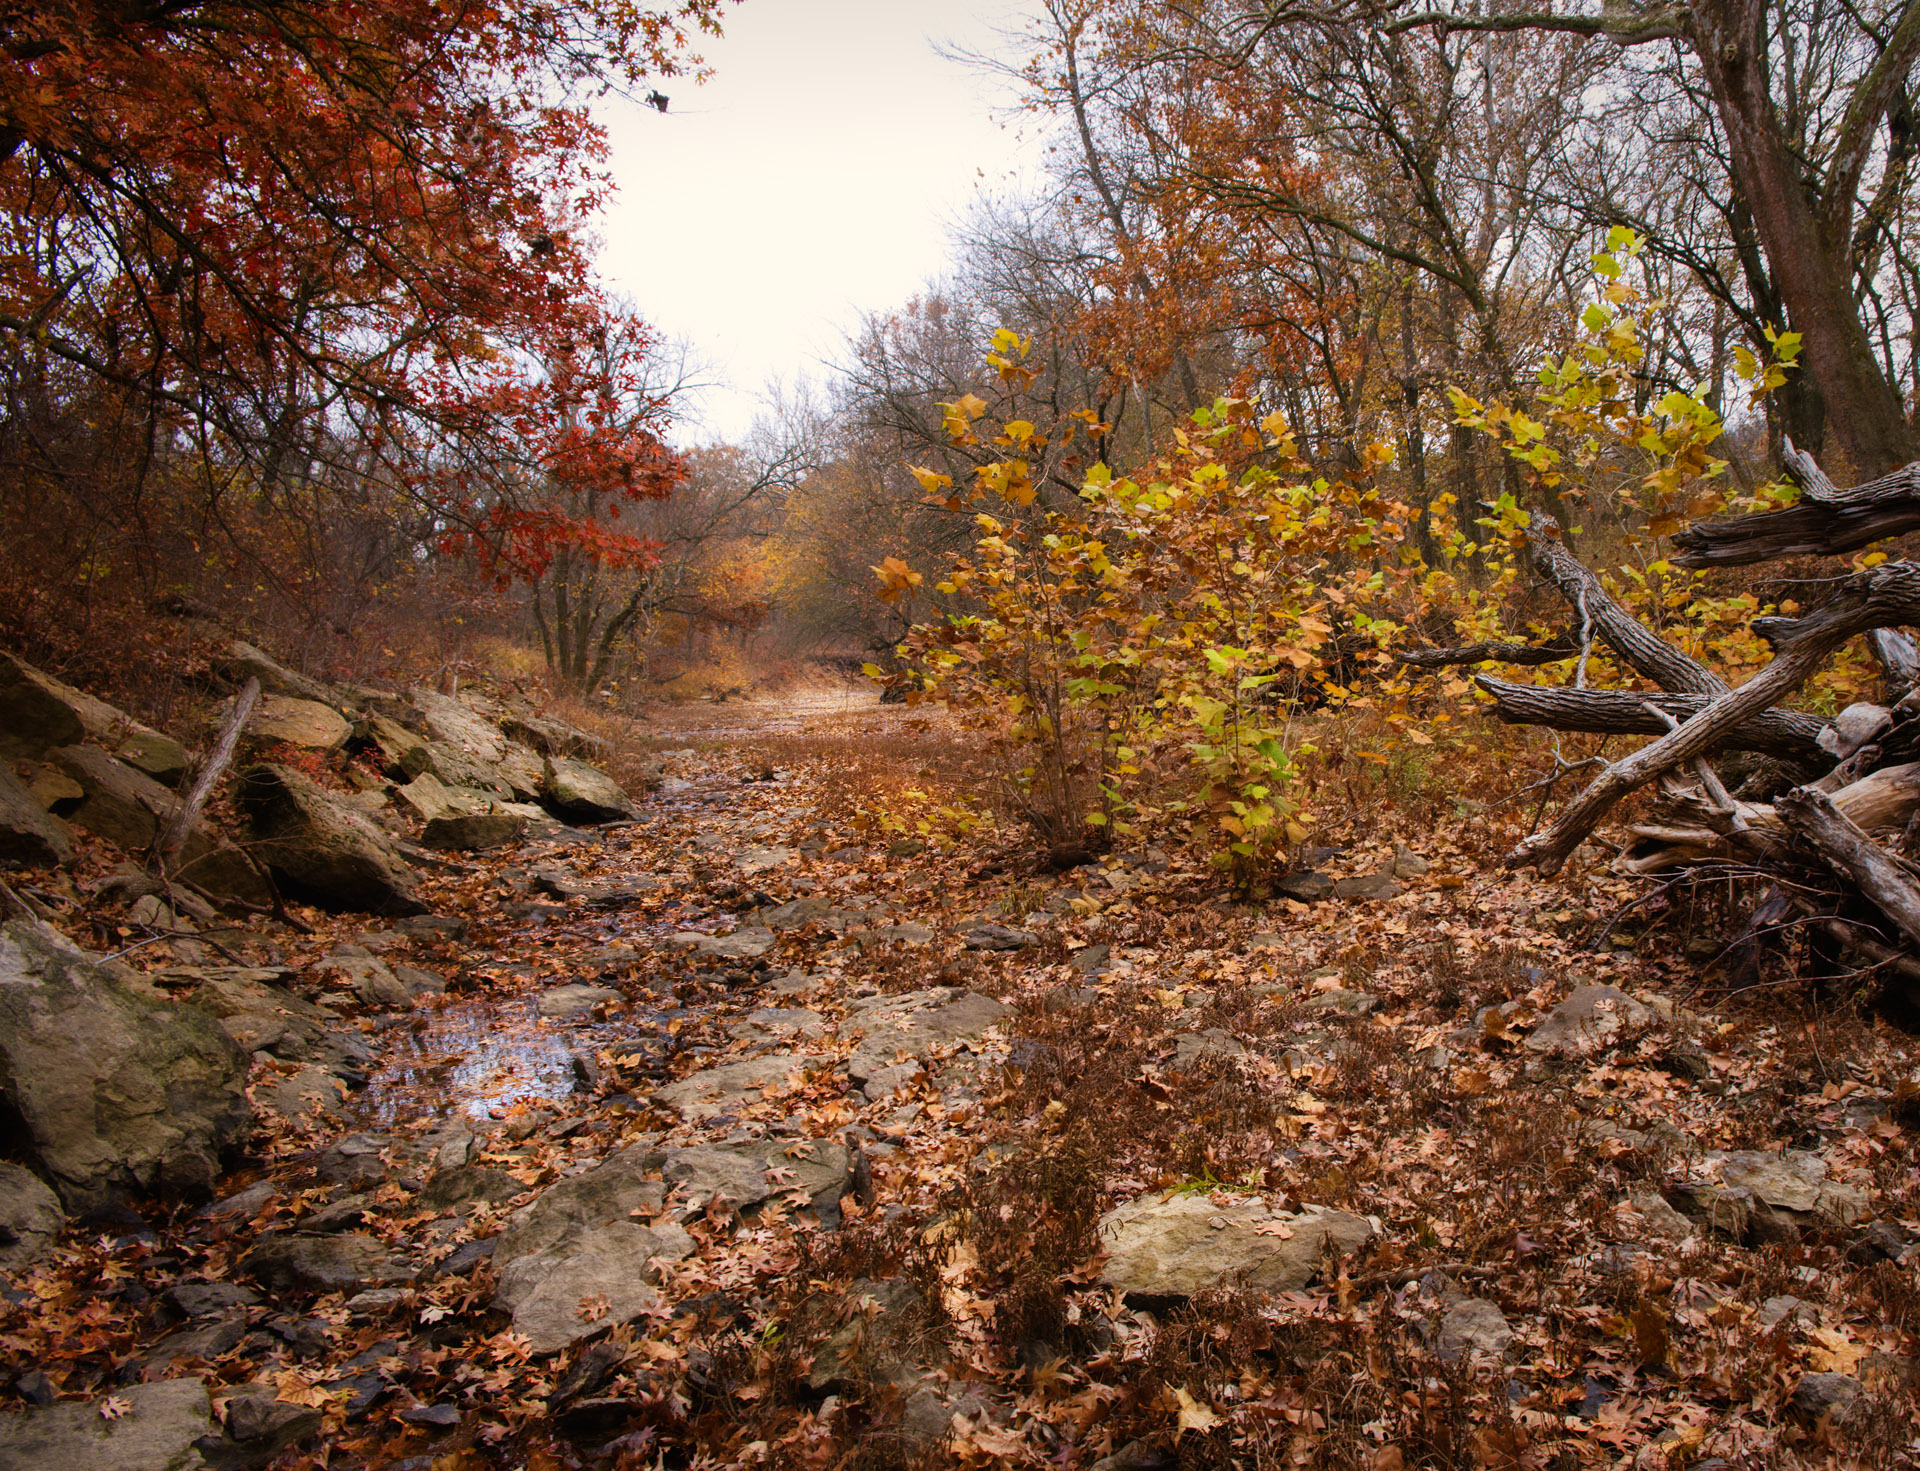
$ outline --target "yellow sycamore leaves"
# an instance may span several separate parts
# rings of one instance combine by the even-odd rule
[[[896,557],[889,556],[880,564],[871,568],[877,578],[876,595],[884,601],[894,602],[923,583],[923,576],[909,567],[905,562]]]

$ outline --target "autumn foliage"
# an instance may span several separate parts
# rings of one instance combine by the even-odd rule
[[[691,32],[716,27],[720,0],[689,0],[657,10],[613,0],[525,7],[404,0],[368,6],[329,0],[213,0],[184,4],[16,3],[0,10],[0,372],[8,402],[0,506],[13,553],[71,591],[121,572],[149,595],[238,576],[298,604],[302,582],[395,573],[453,542],[482,548],[494,570],[522,576],[567,541],[619,559],[644,550],[567,511],[566,494],[588,483],[641,497],[665,493],[677,473],[659,438],[667,406],[636,393],[629,378],[648,340],[595,286],[589,221],[607,192],[604,137],[587,108],[596,94],[678,69]],[[383,529],[371,569],[326,541],[350,505]],[[628,357],[598,351],[612,338]]]

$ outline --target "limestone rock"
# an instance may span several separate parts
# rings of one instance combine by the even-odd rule
[[[524,837],[528,820],[520,815],[502,812],[489,812],[435,817],[427,822],[421,836],[421,842],[426,847],[448,851],[486,851],[516,843]]]
[[[473,761],[486,766],[497,764],[505,754],[507,741],[493,721],[465,701],[422,688],[409,691],[408,700],[418,712],[431,741],[453,747]]]
[[[949,988],[932,988],[925,991],[879,997],[853,1008],[840,1031],[859,1042],[848,1062],[848,1076],[856,1083],[900,1061],[923,1059],[936,1046],[976,1042],[1008,1013],[1005,1005],[980,993],[960,993]]]
[[[139,1191],[210,1191],[224,1154],[247,1126],[246,1058],[217,1022],[203,1011],[138,996],[51,928],[31,921],[13,921],[0,928],[0,1091],[19,1120],[19,1146],[71,1209],[88,1209]]]
[[[307,976],[310,982],[331,990],[348,992],[361,1009],[370,1011],[385,1010],[410,1010],[414,1004],[413,995],[384,962],[376,957],[367,955],[334,954],[322,958],[307,969]]]
[[[1228,1030],[1221,1028],[1210,1028],[1206,1030],[1183,1032],[1176,1039],[1174,1053],[1168,1065],[1173,1072],[1183,1071],[1208,1058],[1238,1058],[1246,1055],[1247,1047]]]
[[[1373,873],[1336,880],[1331,887],[1331,896],[1337,899],[1356,899],[1370,901],[1380,901],[1395,897],[1401,891],[1392,866]]]
[[[996,923],[986,923],[969,928],[961,937],[964,948],[1003,952],[1009,952],[1039,947],[1039,937],[1030,931]]]
[[[501,1271],[494,1305],[512,1314],[514,1331],[525,1336],[535,1354],[552,1353],[632,1319],[661,1300],[661,1294],[643,1275],[654,1261],[675,1261],[691,1253],[694,1242],[677,1226],[646,1227],[622,1220],[576,1236],[556,1248],[515,1257]]]
[[[557,719],[528,712],[510,713],[499,722],[502,732],[510,740],[522,743],[541,756],[575,757],[589,761],[604,761],[612,755],[611,743],[604,738],[590,733]]]
[[[385,715],[374,715],[355,723],[351,738],[356,746],[377,751],[381,767],[388,776],[402,776],[408,753],[425,744],[423,737]]]
[[[1329,876],[1316,870],[1303,870],[1282,876],[1275,884],[1276,890],[1285,897],[1308,903],[1320,901],[1331,896],[1334,889],[1334,883]]]
[[[283,695],[271,694],[262,696],[247,728],[247,739],[254,744],[277,742],[308,750],[332,752],[345,744],[353,728],[338,710],[320,702]]]
[[[0,652],[0,756],[35,758],[56,747],[93,741],[148,776],[171,786],[181,780],[190,761],[181,744],[113,707],[9,655]]]
[[[225,656],[216,662],[215,672],[233,686],[240,687],[249,678],[258,679],[263,693],[290,697],[328,705],[336,703],[338,693],[326,685],[288,668],[252,644],[236,640],[229,645]]]
[[[596,768],[571,758],[550,757],[545,761],[544,785],[547,804],[562,818],[571,822],[599,823],[630,816],[633,809],[626,793],[614,779]]]
[[[164,822],[171,821],[180,804],[178,796],[149,777],[94,746],[69,746],[52,752],[52,759],[63,774],[80,786],[85,796],[68,815],[68,821],[110,841],[130,853],[142,853],[152,846]],[[269,903],[273,895],[248,856],[214,839],[203,827],[195,825],[169,870],[176,876],[219,897],[230,897],[259,906]]]
[[[1538,1055],[1585,1056],[1616,1045],[1648,1026],[1654,1020],[1652,1010],[1611,985],[1585,984],[1577,987],[1566,999],[1550,1010],[1526,1040],[1525,1047]]]
[[[1185,1297],[1215,1287],[1241,1284],[1257,1290],[1276,1292],[1300,1290],[1317,1272],[1328,1244],[1340,1256],[1360,1248],[1376,1231],[1368,1220],[1334,1209],[1313,1207],[1296,1214],[1278,1212],[1255,1196],[1217,1205],[1207,1193],[1141,1196],[1107,1213],[1099,1222],[1099,1235],[1109,1254],[1101,1281],[1125,1293],[1151,1297]]]
[[[0,1163],[0,1271],[15,1272],[35,1264],[49,1253],[66,1220],[58,1197],[39,1179],[18,1165]]]
[[[545,766],[541,756],[519,742],[509,741],[504,757],[494,767],[496,778],[508,787],[515,798],[531,803],[537,803],[544,794]]]
[[[798,854],[796,849],[778,846],[754,846],[746,849],[733,860],[734,867],[745,875],[752,876],[780,867]]]
[[[47,811],[28,789],[20,783],[7,763],[0,759],[0,865],[18,865],[30,867],[50,867],[71,862],[73,852],[70,838],[63,823]]]
[[[646,1145],[638,1144],[620,1150],[593,1168],[553,1183],[533,1202],[515,1214],[499,1236],[493,1261],[502,1270],[517,1257],[555,1248],[571,1238],[630,1218],[634,1212],[657,1213],[667,1191],[663,1183],[646,1177],[659,1169],[660,1156]]]
[[[261,839],[260,850],[277,878],[331,907],[397,915],[419,914],[426,910],[414,893],[410,874],[390,840],[362,814],[333,799],[303,775],[284,766],[263,763],[248,769],[240,778],[240,800]]]
[[[540,1016],[557,1019],[573,1017],[605,1003],[621,1000],[621,993],[609,988],[577,983],[568,983],[543,991],[536,1003]]]
[[[310,1234],[283,1232],[262,1237],[241,1261],[241,1269],[270,1289],[352,1294],[369,1288],[412,1283],[418,1271],[376,1238],[358,1233]]]
[[[474,790],[487,793],[494,800],[507,800],[513,796],[512,789],[500,776],[494,763],[477,758],[467,748],[450,743],[433,741],[412,747],[402,755],[401,769],[407,776],[416,780],[425,775],[430,775],[445,788]]]
[[[1486,1299],[1466,1298],[1451,1305],[1441,1318],[1436,1337],[1436,1347],[1440,1357],[1450,1362],[1473,1357],[1501,1357],[1513,1340],[1514,1334],[1498,1305]]]
[[[819,1066],[819,1059],[792,1053],[780,1053],[705,1069],[655,1091],[653,1100],[695,1122],[760,1101],[765,1096],[787,1090],[795,1076],[810,1067]]]
[[[217,1471],[248,1471],[266,1466],[286,1451],[317,1436],[324,1427],[324,1413],[316,1407],[281,1400],[271,1385],[254,1384],[238,1386],[223,1402],[225,1426],[229,1439],[223,1443],[211,1437],[199,1446]]]
[[[750,926],[740,928],[725,936],[713,936],[694,931],[679,932],[669,938],[669,943],[697,949],[701,954],[723,959],[753,959],[765,954],[776,942],[776,935],[770,930]]]
[[[207,1466],[195,1443],[213,1431],[208,1392],[199,1379],[183,1378],[119,1387],[112,1394],[128,1406],[126,1412],[109,1419],[98,1402],[63,1402],[28,1410],[25,1414],[0,1416],[0,1471],[200,1471]]]
[[[1428,873],[1431,866],[1429,862],[1409,848],[1401,841],[1396,840],[1394,847],[1395,853],[1392,870],[1395,877],[1405,879],[1420,877]]]

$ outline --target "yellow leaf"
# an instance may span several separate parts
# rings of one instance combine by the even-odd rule
[[[922,467],[914,466],[908,468],[924,491],[932,493],[945,488],[952,488],[953,482],[950,476]]]
[[[1173,1392],[1178,1405],[1178,1425],[1177,1436],[1191,1429],[1204,1435],[1224,1423],[1224,1418],[1196,1400],[1183,1388],[1176,1388]]]
[[[1855,1344],[1840,1331],[1823,1327],[1810,1330],[1807,1336],[1811,1341],[1808,1351],[1809,1366],[1816,1372],[1829,1372],[1851,1374],[1868,1352],[1866,1348]]]

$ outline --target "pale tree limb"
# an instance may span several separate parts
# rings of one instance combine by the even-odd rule
[[[241,735],[260,697],[261,687],[257,678],[249,678],[242,688],[217,735],[214,745],[200,767],[186,797],[158,838],[153,851],[156,865],[163,872],[170,861],[184,846],[203,806],[226,768],[231,762]]]
[[[1603,771],[1547,830],[1523,840],[1507,857],[1508,868],[1533,867],[1546,876],[1554,875],[1620,799],[1669,770],[1709,751],[1736,726],[1768,709],[1803,684],[1842,642],[1869,629],[1920,621],[1920,563],[1888,563],[1848,578],[1833,602],[1803,620],[1777,658],[1744,685],[1717,698],[1675,730]]]
[[[1843,879],[1849,879],[1916,945],[1920,945],[1920,883],[1889,853],[1833,806],[1832,800],[1815,788],[1802,787],[1781,796],[1773,805],[1792,830],[1816,849],[1824,861]]]

